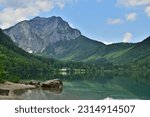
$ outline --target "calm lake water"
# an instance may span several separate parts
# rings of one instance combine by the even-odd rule
[[[108,98],[117,99],[146,99],[144,100],[150,99],[150,73],[103,73],[99,74],[88,74],[60,75],[54,77],[62,80],[64,85],[62,90],[53,90],[53,91],[38,89],[24,91],[23,93],[19,94],[23,99],[28,100],[77,100],[100,100]],[[43,78],[46,80],[50,79],[48,77],[48,76]]]

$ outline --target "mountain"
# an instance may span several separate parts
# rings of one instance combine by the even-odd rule
[[[62,60],[68,60],[97,63],[103,63],[126,64],[133,63],[136,61],[141,59],[150,54],[150,37],[149,37],[141,42],[137,43],[118,43],[107,45],[101,42],[96,41],[88,38],[88,37],[83,36],[79,30],[71,28],[68,23],[61,18],[62,17],[56,17],[54,16],[49,18],[45,18],[37,17],[28,21],[24,21],[17,24],[3,31],[11,37],[14,42],[18,44],[21,48],[28,52],[32,52],[41,56],[46,56]]]
[[[125,53],[117,59],[117,63],[119,61],[120,64],[123,60],[125,63],[132,63],[138,60],[147,56],[148,55],[150,55],[150,37],[147,38],[141,42],[134,44],[134,46],[132,47]]]
[[[40,73],[53,70],[52,69],[52,67],[41,61],[40,58],[26,52],[20,48],[15,45],[15,43],[13,43],[12,39],[5,34],[4,34],[2,30],[0,28],[0,82],[4,81],[2,80],[7,80],[14,81],[18,79],[23,77],[23,73],[24,74],[28,73],[28,75],[31,73]]]
[[[77,62],[68,61],[70,62],[61,61],[53,59],[36,56],[25,51],[17,46],[8,35],[6,35],[0,28],[0,83],[4,81],[8,81],[17,82],[21,79],[25,79],[30,78],[29,76],[31,76],[32,79],[34,75],[35,79],[36,78],[40,77],[41,79],[41,74],[43,79],[43,76],[48,74],[49,76],[49,78],[54,78],[54,75],[63,68],[70,68],[70,69],[72,72],[77,69],[80,69],[88,71],[92,69],[97,69],[99,66],[89,64],[85,63]]]
[[[11,37],[13,41],[17,43],[19,46],[20,47],[26,51],[32,53],[42,52],[49,44],[52,44],[57,42],[61,40],[72,40],[80,36],[81,34],[79,30],[71,28],[68,23],[64,21],[61,17],[56,17],[54,16],[49,18],[35,17],[34,19],[27,21],[23,21],[12,27],[3,31]]]
[[[134,62],[139,60],[145,57],[150,54],[150,37],[146,38],[144,41],[137,43],[121,43],[108,45],[107,49],[108,49],[112,50],[110,52],[106,52],[106,55],[105,53],[104,58],[106,58],[110,60],[112,62],[118,64],[123,64],[134,63]],[[116,51],[113,51],[114,50]]]
[[[107,45],[104,44],[104,43],[92,40],[86,37],[81,35],[81,36],[73,40],[59,41],[58,42],[54,44],[49,44],[51,45],[47,46],[43,52],[43,55],[47,55],[50,57],[52,57],[63,60],[70,60],[87,62],[100,63],[111,62],[115,64],[124,64],[133,63],[138,60],[148,55],[150,55],[150,37],[149,37],[143,41],[138,43],[118,43]]]
[[[44,49],[43,54],[48,55],[51,57],[53,57],[64,60],[69,60],[80,61],[84,60],[97,52],[98,49],[103,48],[106,46],[106,45],[100,42],[92,40],[84,36],[81,36],[73,40],[60,41],[52,45],[47,46],[45,50]]]
[[[135,46],[135,49],[134,47],[132,51],[134,51],[132,53],[136,56],[138,57],[136,58],[140,58],[136,60],[136,63],[140,64],[144,64],[148,66],[150,65],[150,37],[147,38],[143,41],[137,44],[139,45]]]
[[[88,58],[88,60],[92,58],[94,62],[95,60],[98,61],[99,61],[99,58],[102,58],[107,60],[108,61],[116,64],[121,63],[121,64],[125,63],[127,58],[121,57],[124,55],[129,51],[130,51],[130,49],[134,47],[136,44],[130,43],[115,43],[117,44],[112,44],[108,45],[104,48],[103,49],[99,49],[94,55],[90,56],[90,58]]]

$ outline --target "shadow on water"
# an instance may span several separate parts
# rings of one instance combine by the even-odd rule
[[[53,100],[88,100],[95,100],[104,99],[108,97],[110,97],[114,99],[146,99],[144,100],[150,99],[150,74],[149,72],[145,73],[139,72],[101,72],[103,73],[99,73],[79,74],[67,74],[63,75],[57,74],[35,75],[31,75],[25,76],[24,80],[25,79],[32,80],[30,79],[39,80],[45,80],[54,79],[56,78],[62,80],[64,85],[63,90],[60,91],[56,90],[50,91],[41,89],[27,90],[22,93],[17,93],[24,99],[28,99]]]

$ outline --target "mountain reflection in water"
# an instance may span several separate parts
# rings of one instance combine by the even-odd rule
[[[19,94],[23,99],[36,100],[86,100],[93,100],[108,99],[109,96],[109,99],[150,99],[150,73],[136,73],[130,72],[128,73],[107,73],[87,74],[83,74],[63,75],[56,75],[55,77],[63,81],[64,87],[63,85],[63,90],[59,91],[55,90],[54,91],[39,89],[28,90],[23,93]],[[50,78],[50,76],[46,76],[44,80]],[[30,78],[33,79],[33,77]]]

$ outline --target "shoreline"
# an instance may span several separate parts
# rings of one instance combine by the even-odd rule
[[[0,84],[0,89],[5,90],[15,90],[28,89],[37,88],[33,85],[31,85],[27,84],[29,85],[18,83],[7,82],[9,81],[6,82],[2,84]]]
[[[16,91],[23,90],[33,89],[40,88],[44,90],[48,90],[50,91],[59,93],[62,92],[63,86],[63,84],[61,80],[57,79],[52,79],[54,80],[48,80],[44,82],[41,82],[34,80],[24,82],[14,83],[6,81],[5,83],[1,83],[0,86],[0,100],[18,100],[22,99],[20,95],[19,97],[16,92]]]
[[[0,100],[21,100],[21,97],[17,96],[14,92],[17,90],[33,89],[34,89],[37,87],[33,85],[29,85],[17,83],[7,82],[9,81],[6,82],[2,84],[0,84]]]

